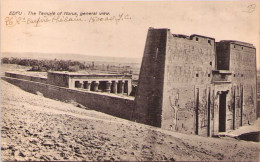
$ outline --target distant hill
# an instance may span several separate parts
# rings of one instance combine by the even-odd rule
[[[90,62],[95,61],[93,62],[115,63],[119,63],[140,64],[141,62],[141,58],[122,57],[118,57],[100,56],[95,56],[79,54],[73,54],[67,53],[63,54],[59,53],[29,53],[31,52],[25,53],[17,53],[5,52],[1,54],[1,57],[13,57],[22,58],[41,59],[55,59],[70,60],[83,61]]]

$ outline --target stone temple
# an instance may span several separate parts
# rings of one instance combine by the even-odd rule
[[[252,44],[231,40],[227,40],[216,42],[214,38],[198,35],[187,36],[178,34],[172,34],[169,29],[158,29],[150,28],[148,32],[140,73],[138,87],[135,98],[134,105],[134,115],[135,121],[174,131],[190,134],[195,134],[205,136],[212,136],[224,131],[235,129],[241,126],[249,124],[256,120],[256,49]]]
[[[169,29],[159,29],[149,28],[148,33],[135,98],[128,95],[133,94],[132,87],[132,75],[110,74],[83,74],[63,72],[48,72],[48,76],[44,78],[14,73],[5,72],[5,77],[0,78],[18,86],[22,89],[35,94],[41,93],[45,97],[60,100],[66,102],[72,100],[89,108],[122,118],[154,126],[173,131],[189,134],[194,134],[204,136],[213,136],[225,131],[232,130],[244,125],[251,124],[257,117],[256,94],[256,49],[252,44],[230,40],[215,42],[214,38],[198,35],[193,35],[189,36],[178,34],[172,34]]]
[[[86,74],[67,72],[56,72],[52,71],[54,72],[48,72],[47,83],[53,85],[70,88],[73,89],[80,89],[88,91],[99,92],[104,92],[116,94],[125,94],[129,97],[131,90],[132,92],[132,75],[114,74]]]

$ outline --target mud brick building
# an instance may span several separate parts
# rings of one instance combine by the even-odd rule
[[[197,35],[186,36],[184,35],[172,34],[169,29],[158,29],[150,28],[148,32],[141,68],[137,93],[135,99],[134,114],[136,121],[174,131],[190,134],[196,134],[204,136],[211,136],[229,130],[235,129],[243,125],[249,124],[256,119],[256,49],[252,44],[231,40],[216,42],[214,38]]]

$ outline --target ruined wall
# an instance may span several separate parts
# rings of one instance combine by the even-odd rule
[[[122,118],[127,119],[131,119],[134,103],[134,99],[132,98],[128,98],[124,97],[114,96],[103,94],[93,92],[89,92],[71,89],[61,87],[48,84],[41,83],[24,80],[20,79],[5,77],[0,77],[4,80],[19,87],[24,90],[28,92],[36,94],[36,92],[39,92],[43,94],[43,96],[48,98],[55,99],[62,101],[68,101],[72,100],[89,108]]]
[[[166,52],[163,94],[162,117],[162,128],[190,134],[208,135],[212,134],[208,129],[212,122],[210,122],[210,113],[212,113],[212,100],[213,89],[211,84],[212,78],[212,70],[215,69],[215,39],[197,35],[193,35],[189,37],[182,37],[174,36],[169,31]]]

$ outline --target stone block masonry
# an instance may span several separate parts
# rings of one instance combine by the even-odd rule
[[[198,35],[187,36],[179,34],[172,34],[169,29],[158,29],[150,28],[148,31],[144,53],[141,68],[136,96],[135,100],[134,117],[138,117],[136,121],[174,131],[190,134],[195,134],[205,136],[211,136],[229,130],[235,129],[241,126],[252,123],[256,118],[256,50],[254,46],[248,43],[233,41],[221,41],[216,43],[214,38]]]
[[[71,89],[63,87],[56,86],[48,84],[21,79],[6,77],[0,77],[4,80],[19,87],[24,90],[28,92],[36,94],[38,92],[42,93],[44,97],[55,99],[62,101],[68,101],[73,100],[78,103],[83,105],[91,109],[106,113],[111,115],[130,120],[132,116],[131,114],[132,114],[134,103],[134,98],[126,97],[122,97],[114,95],[104,94],[96,92],[91,92],[74,89]]]
[[[47,83],[47,78],[39,77],[30,76],[22,74],[13,73],[9,72],[5,72],[5,76],[14,78],[27,80],[30,81],[38,82],[43,83]]]

